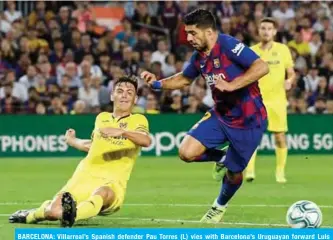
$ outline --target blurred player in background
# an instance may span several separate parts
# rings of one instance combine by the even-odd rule
[[[263,104],[257,81],[269,72],[267,64],[262,60],[249,48],[231,36],[218,33],[215,19],[211,12],[202,9],[198,9],[186,15],[184,19],[188,42],[196,49],[192,56],[189,64],[184,71],[158,82],[155,75],[149,72],[144,72],[140,75],[152,87],[156,89],[179,89],[190,84],[201,74],[210,86],[215,104],[214,108],[206,113],[202,120],[193,127],[185,137],[181,144],[179,151],[180,158],[187,162],[202,162],[215,161],[216,178],[223,181],[220,193],[213,205],[201,220],[202,222],[215,223],[222,221],[228,202],[240,187],[243,179],[242,173],[256,148],[260,142],[261,138],[267,127],[267,117],[265,108]],[[229,147],[227,151],[217,149],[222,143],[229,142]],[[225,174],[222,170],[225,166],[227,170]]]
[[[285,45],[274,41],[274,38],[277,32],[277,24],[275,20],[271,18],[265,18],[260,21],[259,32],[261,42],[253,46],[252,50],[256,52],[264,61],[268,63],[270,71],[268,75],[259,80],[259,85],[268,116],[268,130],[274,134],[276,147],[276,181],[280,183],[286,183],[285,172],[285,168],[287,157],[287,146],[285,133],[288,129],[287,124],[287,103],[286,90],[290,89],[295,78],[295,73],[293,67],[293,62],[289,48]],[[255,178],[255,165],[256,153],[255,151],[247,168],[246,175],[247,181],[253,181]],[[286,77],[286,71],[287,73],[287,80]]]
[[[62,227],[71,227],[76,221],[90,218],[99,215],[109,214],[118,210],[121,206],[124,200],[127,184],[133,167],[141,148],[149,146],[151,142],[149,135],[148,124],[147,120],[143,115],[137,114],[130,114],[137,98],[137,80],[127,77],[122,77],[116,82],[112,95],[114,103],[114,113],[102,112],[96,117],[95,126],[93,131],[91,140],[78,139],[75,135],[75,131],[72,129],[67,130],[66,135],[67,143],[71,146],[82,151],[88,152],[87,156],[81,161],[72,177],[58,194],[51,200],[45,201],[38,209],[26,210],[20,210],[10,216],[9,221],[12,223],[35,223],[46,220],[60,220]]]

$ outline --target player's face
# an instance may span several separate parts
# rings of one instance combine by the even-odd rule
[[[136,91],[134,86],[130,83],[128,83],[124,82],[124,83],[117,84],[114,90],[112,95],[115,109],[116,109],[120,110],[124,112],[131,111],[133,107],[136,100]]]
[[[196,25],[187,25],[186,24],[185,29],[187,36],[187,40],[196,50],[200,51],[204,51],[208,48],[207,31],[196,27]]]
[[[277,31],[276,30],[273,23],[268,22],[264,22],[260,24],[259,31],[259,35],[261,39],[261,41],[266,42],[273,41],[276,34]]]

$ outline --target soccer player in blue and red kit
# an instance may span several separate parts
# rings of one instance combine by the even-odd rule
[[[202,9],[198,9],[184,16],[185,29],[188,41],[196,50],[193,54],[189,64],[184,71],[167,78],[158,81],[155,75],[146,71],[140,75],[153,89],[179,89],[191,84],[199,75],[204,77],[211,89],[215,105],[188,133],[183,140],[179,149],[179,157],[186,162],[204,162],[215,161],[215,178],[222,180],[222,187],[219,195],[211,207],[201,220],[202,222],[215,223],[221,222],[229,201],[240,187],[243,180],[242,173],[260,142],[262,136],[267,126],[267,117],[257,81],[269,72],[268,65],[255,54],[252,50],[236,39],[230,36],[218,33],[215,19],[211,12]],[[218,146],[226,142],[230,143],[227,150],[218,150]],[[226,172],[221,170],[226,167]]]

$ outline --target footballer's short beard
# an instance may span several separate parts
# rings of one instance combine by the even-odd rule
[[[204,52],[208,51],[208,45],[207,40],[206,42],[202,44],[202,45],[197,48],[198,51]]]
[[[269,43],[270,42],[274,40],[272,39],[267,40],[266,38],[262,38],[261,42],[265,44]]]

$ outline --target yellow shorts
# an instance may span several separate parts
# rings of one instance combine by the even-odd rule
[[[77,203],[78,204],[83,201],[87,200],[97,189],[101,187],[106,186],[111,188],[115,194],[115,201],[106,209],[104,209],[99,213],[104,215],[111,214],[119,210],[123,203],[125,196],[126,191],[126,187],[124,183],[120,181],[113,181],[105,178],[93,176],[90,172],[81,169],[77,169],[73,175],[68,181],[64,187],[59,191],[57,195],[64,192],[70,192],[74,198]]]
[[[283,104],[280,105],[276,104],[269,104],[265,103],[266,108],[268,116],[268,127],[267,129],[272,132],[286,132],[288,131],[287,118],[287,109],[285,105]]]

